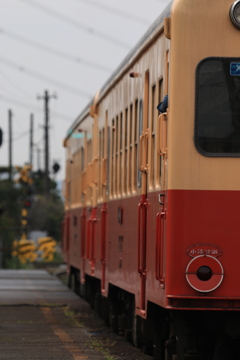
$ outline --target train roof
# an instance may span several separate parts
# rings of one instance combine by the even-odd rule
[[[116,79],[122,72],[126,66],[134,56],[136,56],[139,50],[143,45],[155,32],[162,23],[165,17],[170,17],[170,13],[173,1],[172,0],[166,7],[163,11],[152,24],[146,32],[140,39],[119,65],[116,69],[111,75],[103,86],[100,90],[99,97],[101,97]],[[94,96],[89,103],[85,107],[73,123],[67,132],[66,139],[69,137],[79,123],[80,119],[85,117],[89,112],[90,106],[93,104]]]

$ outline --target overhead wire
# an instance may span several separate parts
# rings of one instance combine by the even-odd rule
[[[14,90],[18,92],[18,93],[21,92],[21,95],[28,96],[28,97],[31,96],[30,92],[27,92],[24,88],[17,85],[16,82],[11,80],[6,74],[1,71],[0,70],[0,75],[10,84],[14,86]],[[5,88],[5,91],[9,92],[9,90]],[[2,83],[1,86],[2,88]],[[11,90],[10,91],[11,93]]]
[[[16,105],[25,108],[27,108],[32,111],[42,112],[43,110],[42,108],[34,106],[35,105],[28,104],[12,98],[7,97],[4,95],[0,93],[0,101],[3,101],[15,104]],[[56,117],[65,121],[71,122],[72,121],[72,117],[54,112],[51,111],[51,116]]]
[[[147,19],[141,18],[127,12],[117,9],[101,3],[97,2],[93,0],[77,0],[84,3],[86,3],[85,4],[94,6],[109,12],[114,13],[114,14],[131,20],[138,22],[142,24],[149,25],[149,21]]]
[[[23,138],[24,137],[25,137],[29,134],[29,130],[26,131],[21,134],[17,136],[12,139],[13,141],[17,141]]]
[[[81,90],[66,84],[58,81],[52,78],[46,76],[37,72],[30,70],[29,70],[21,65],[15,63],[10,60],[0,56],[0,62],[10,67],[12,67],[26,74],[39,79],[47,81],[56,85],[60,87],[77,95],[80,95],[87,98],[91,99],[92,95],[85,92]]]
[[[126,43],[107,34],[100,31],[96,30],[81,23],[60,13],[55,11],[48,7],[41,5],[38,3],[32,1],[26,0],[20,0],[31,6],[40,10],[50,15],[78,28],[82,30],[86,31],[91,35],[101,38],[114,44],[120,46],[124,48],[129,49],[131,48],[131,45]]]
[[[76,63],[98,69],[110,73],[112,70],[104,66],[84,59],[67,53],[56,49],[53,49],[45,45],[38,43],[26,38],[13,33],[6,30],[2,28],[0,28],[0,35],[4,35],[13,39],[24,43],[39,49],[53,54],[54,55],[59,56],[68,60],[74,61]]]

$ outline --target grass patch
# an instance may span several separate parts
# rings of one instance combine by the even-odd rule
[[[111,346],[112,346],[116,343],[110,344],[110,341],[108,340],[105,342],[104,343],[98,340],[92,339],[85,345],[92,349],[94,349],[98,351],[103,355],[106,360],[116,360],[116,358],[111,355],[109,350],[108,347]]]
[[[67,306],[66,305],[63,309],[64,313],[65,316],[69,318],[72,325],[78,327],[83,327],[83,324],[76,319],[76,315],[74,311],[72,310]]]

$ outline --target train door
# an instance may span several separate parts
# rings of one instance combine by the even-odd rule
[[[160,168],[160,180],[159,184],[161,189],[159,195],[159,211],[156,217],[156,249],[155,272],[155,277],[160,283],[161,288],[165,288],[165,272],[164,270],[165,266],[164,262],[165,256],[165,247],[166,215],[166,207],[167,173],[167,153],[168,149],[167,140],[167,136],[168,111],[168,105],[166,101],[166,109],[164,109],[165,112],[160,114],[158,118],[157,127],[157,142],[156,146],[159,160]],[[167,49],[166,54],[165,79],[166,79],[164,93],[168,95],[169,81],[169,52]],[[161,100],[163,100],[163,83],[159,87],[159,95],[161,96]]]
[[[148,124],[149,108],[149,71],[145,71],[144,88],[143,114],[142,125],[140,117],[139,127],[142,127],[142,131],[139,140],[139,169],[141,173],[141,197],[140,202],[138,205],[138,272],[140,276],[140,298],[137,305],[137,311],[140,315],[144,317],[146,312],[145,306],[146,292],[146,249],[147,227],[147,214],[148,206],[147,193],[148,171],[149,132]]]
[[[160,170],[161,174],[160,181],[161,191],[160,191],[158,200],[159,202],[159,211],[156,217],[156,249],[155,272],[155,277],[160,283],[161,288],[165,288],[164,263],[164,246],[165,232],[166,210],[166,194],[167,156],[167,126],[168,114],[164,113],[159,116],[158,121],[158,128],[159,126],[158,135],[158,140],[157,144],[158,154],[160,162]]]

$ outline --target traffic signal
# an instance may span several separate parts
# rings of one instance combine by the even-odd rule
[[[24,203],[24,208],[28,209],[29,208],[31,207],[31,201],[29,200],[25,200]]]
[[[58,163],[54,163],[53,168],[54,173],[57,173],[60,169],[60,165]]]

